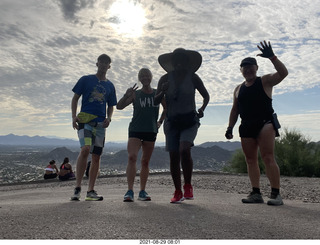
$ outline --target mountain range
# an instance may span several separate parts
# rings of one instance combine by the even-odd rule
[[[52,138],[41,136],[20,136],[13,134],[6,135],[0,135],[0,146],[27,146],[50,147],[54,146],[59,147],[66,147],[74,149],[79,149],[79,144],[78,140],[69,139],[63,138],[65,139],[57,138]],[[206,148],[214,146],[218,146],[229,151],[233,151],[241,148],[241,145],[239,141],[233,142],[225,141],[227,142],[218,141],[220,142],[206,142],[197,146],[201,147]],[[121,150],[126,148],[128,142],[106,142],[105,147],[109,152],[113,152]],[[156,144],[156,146],[164,146],[164,143],[161,142]]]
[[[45,166],[47,166],[50,160],[55,160],[58,168],[65,157],[69,158],[70,162],[75,170],[76,162],[80,149],[77,141],[68,139],[53,139],[45,137],[36,136],[32,137],[9,134],[5,136],[0,136],[0,183],[6,183],[25,182],[43,179],[43,174]],[[192,154],[194,165],[194,169],[200,170],[221,171],[224,167],[228,165],[235,150],[241,147],[239,142],[208,142],[192,147]],[[103,155],[101,157],[100,173],[104,175],[111,174],[124,173],[128,162],[128,154],[126,148],[127,142],[117,143],[107,142]],[[164,146],[156,146],[153,152],[150,162],[150,171],[169,171],[169,155]],[[137,165],[137,169],[140,169],[141,150],[138,155]]]
[[[213,146],[205,148],[204,147],[194,146],[192,149],[192,154],[194,166],[195,169],[204,170],[219,171],[228,164],[232,156],[233,152],[223,149],[218,146]],[[43,166],[53,159],[57,162],[57,166],[59,166],[64,158],[68,157],[72,165],[75,166],[75,165],[79,152],[74,152],[65,147],[61,147],[51,150],[53,151],[41,153],[30,156],[27,162],[39,163]],[[121,150],[112,154],[103,154],[101,157],[101,169],[111,169],[119,171],[125,171],[127,165],[128,159],[128,155],[127,150]],[[169,170],[169,154],[164,147],[155,147],[150,161],[150,169],[158,169],[156,170],[165,169]],[[137,169],[140,169],[140,163],[142,152],[141,154],[141,150],[138,155],[137,164]]]
[[[44,145],[42,146],[51,145],[59,145],[70,146],[78,144],[78,141],[72,140],[73,139],[68,139],[50,138],[42,136],[29,136],[23,135],[25,136],[20,136],[12,134],[7,134],[9,135],[4,135],[0,136],[0,144],[5,145]]]
[[[20,136],[12,134],[7,134],[9,135],[0,135],[0,147],[21,146],[25,146],[32,147],[36,146],[40,148],[46,148],[55,146],[56,147],[67,147],[73,150],[79,149],[80,147],[78,140],[76,140],[65,138],[52,138],[41,136]],[[112,152],[127,148],[126,147],[126,142],[124,143],[110,142],[106,142],[105,146],[105,150],[108,152]]]

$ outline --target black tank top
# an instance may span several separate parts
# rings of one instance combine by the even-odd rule
[[[263,88],[261,77],[257,77],[254,83],[250,87],[245,86],[245,83],[242,84],[238,95],[238,107],[240,116],[242,120],[249,121],[253,121],[268,120],[272,119],[272,115],[274,111],[272,105],[272,100],[265,92]]]

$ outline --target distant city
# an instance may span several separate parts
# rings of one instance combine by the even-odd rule
[[[12,134],[0,136],[0,184],[27,183],[34,181],[43,181],[44,169],[50,160],[55,160],[58,168],[65,157],[69,157],[71,164],[75,170],[76,160],[80,149],[78,141],[70,139],[63,139],[51,138],[40,136],[19,136]],[[194,169],[206,171],[222,171],[224,167],[228,165],[234,151],[241,148],[240,142],[207,142],[193,147],[192,151],[194,163]],[[127,142],[106,142],[104,153],[101,158],[100,175],[108,175],[121,174],[125,173],[127,162],[127,153],[126,148]],[[169,171],[169,155],[165,151],[164,144],[160,143],[155,147],[150,164],[150,172],[158,172]],[[137,167],[139,170],[140,161],[141,153],[137,163]]]

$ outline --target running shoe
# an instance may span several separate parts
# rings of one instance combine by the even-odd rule
[[[193,188],[191,184],[186,184],[183,186],[184,190],[184,198],[187,199],[192,200],[194,199],[193,194]]]
[[[183,194],[181,190],[176,190],[174,194],[174,196],[175,197],[171,198],[170,202],[173,203],[181,203],[184,199]]]
[[[103,197],[98,195],[96,191],[94,190],[92,190],[88,192],[87,193],[85,200],[88,201],[102,201],[103,199]]]
[[[253,192],[251,192],[246,199],[242,199],[242,203],[251,203],[249,204],[256,203],[264,203],[264,201],[261,194]]]
[[[139,195],[138,200],[145,201],[151,201],[151,198],[145,190],[141,190],[139,193]]]
[[[134,192],[132,190],[128,190],[124,197],[124,202],[133,202],[134,200]]]
[[[74,193],[72,197],[71,195],[71,200],[74,201],[79,201],[80,199],[81,187],[77,187],[74,189]]]
[[[280,194],[279,194],[274,198],[271,197],[270,201],[269,199],[267,203],[268,205],[279,206],[284,204],[282,200],[282,196],[281,198]]]

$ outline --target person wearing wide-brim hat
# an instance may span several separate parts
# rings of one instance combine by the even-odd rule
[[[200,125],[199,118],[204,117],[204,111],[209,101],[210,97],[208,92],[199,76],[195,72],[200,68],[202,61],[202,56],[198,51],[186,50],[182,48],[178,48],[171,52],[160,55],[158,59],[160,66],[168,73],[161,77],[159,81],[155,98],[155,104],[159,104],[164,96],[167,108],[166,119],[164,123],[164,131],[166,138],[166,149],[170,155],[170,169],[175,188],[174,196],[171,200],[171,203],[179,203],[185,199],[193,199],[193,189],[191,183],[193,168],[193,162],[191,154],[191,148],[198,131]],[[203,98],[202,106],[196,111],[195,94],[196,89]],[[184,179],[184,195],[182,189],[180,167],[180,161],[182,166]]]

